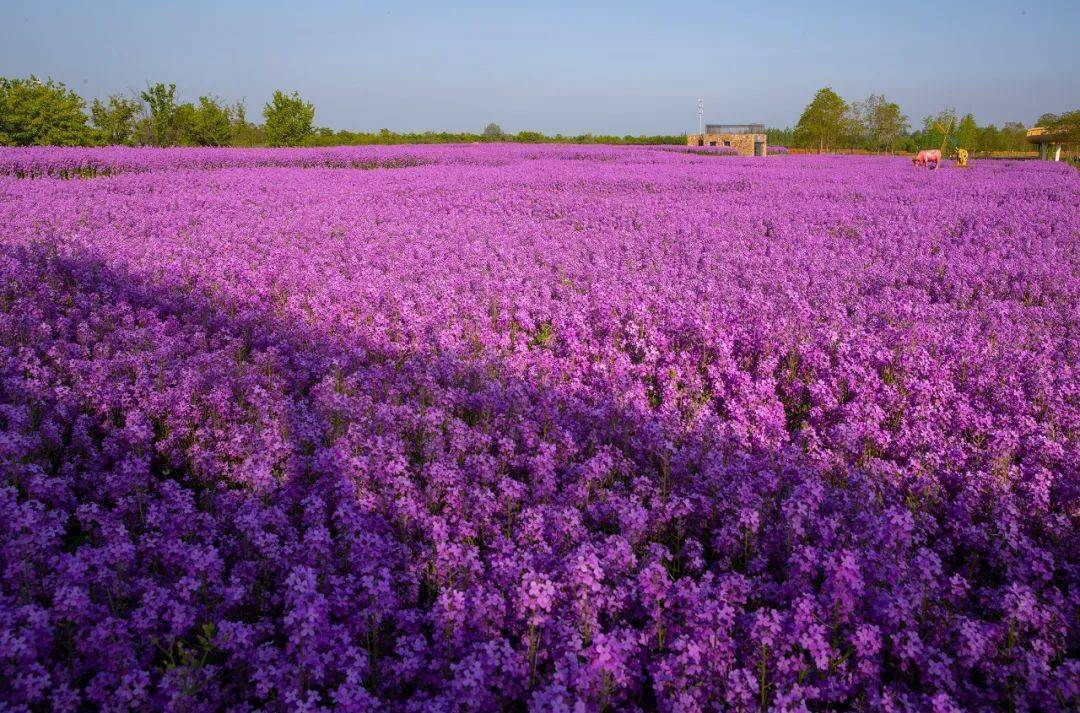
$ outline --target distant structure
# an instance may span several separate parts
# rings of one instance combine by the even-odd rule
[[[1052,132],[1044,127],[1038,126],[1027,130],[1026,135],[1027,141],[1038,146],[1040,158],[1046,160],[1060,161],[1061,154],[1063,146],[1067,146],[1056,132]]]
[[[705,124],[704,133],[692,134],[687,137],[687,145],[693,147],[715,147],[726,146],[734,148],[740,155],[749,156],[767,156],[767,140],[764,124]]]

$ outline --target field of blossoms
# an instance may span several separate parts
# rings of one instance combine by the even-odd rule
[[[906,157],[715,157],[649,148],[486,145],[293,150],[3,149],[0,163],[0,710],[355,710],[452,711],[1077,710],[1080,686],[1080,173],[1059,163],[977,161],[970,169],[917,170]]]

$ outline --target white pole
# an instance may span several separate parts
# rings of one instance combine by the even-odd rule
[[[699,122],[699,135],[704,135],[703,114],[703,102],[700,97],[697,102],[697,110]]]
[[[1057,144],[1055,148],[1054,159],[1055,163],[1060,161],[1061,148],[1061,144]]]

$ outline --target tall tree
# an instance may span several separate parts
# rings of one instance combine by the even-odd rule
[[[997,150],[1000,140],[1000,133],[998,129],[995,125],[991,124],[980,128],[978,140],[976,146],[976,150],[981,151],[989,152]]]
[[[846,120],[850,126],[847,130],[857,134],[859,142],[864,148],[869,148],[872,142],[873,126],[873,110],[871,105],[876,95],[872,95],[863,101],[854,101],[849,103]]]
[[[176,88],[175,84],[156,83],[140,93],[140,97],[147,104],[148,116],[145,125],[145,131],[144,142],[157,146],[167,146],[176,145],[181,139],[178,123],[178,108],[175,96]]]
[[[1021,122],[1014,122],[1005,122],[1000,132],[1001,140],[1001,148],[1005,150],[1022,151],[1029,150],[1033,147],[1026,139],[1026,126]]]
[[[184,143],[197,146],[228,146],[231,139],[231,123],[230,108],[214,97],[201,96],[198,105],[188,104],[180,105],[178,112],[179,116],[178,123],[183,135]]]
[[[864,101],[855,103],[860,120],[866,148],[879,151],[883,150],[894,151],[899,140],[910,128],[908,117],[903,114],[898,104],[890,101],[883,95],[872,94]]]
[[[60,82],[54,82],[51,78],[42,82],[32,75],[26,79],[11,79],[0,77],[0,145],[28,146],[33,145],[89,145],[92,141],[92,132],[88,126],[84,100]]]
[[[887,147],[890,152],[895,151],[899,141],[910,129],[910,120],[901,110],[899,103],[883,101],[877,108],[875,112],[875,139],[879,146]]]
[[[869,129],[862,115],[863,108],[860,102],[848,104],[841,120],[839,135],[836,140],[837,145],[852,148],[861,147],[865,149],[868,145],[868,135]]]
[[[287,95],[279,90],[274,92],[272,100],[265,105],[263,112],[265,123],[266,138],[271,146],[298,146],[312,133],[315,108],[311,103],[305,102],[297,91]]]
[[[810,146],[817,145],[819,151],[835,146],[845,128],[845,118],[848,108],[845,101],[828,86],[818,91],[812,101],[804,110],[796,126],[796,137],[802,145]]]
[[[970,150],[974,149],[977,145],[979,140],[979,128],[972,113],[966,113],[959,122],[956,129],[954,138],[957,146],[963,148]]]
[[[137,100],[117,95],[111,95],[105,103],[98,99],[94,99],[91,108],[91,120],[99,135],[99,140],[107,145],[130,145],[135,141],[137,122],[142,106]]]

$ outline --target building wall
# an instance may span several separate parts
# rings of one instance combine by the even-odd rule
[[[730,142],[730,146],[736,149],[741,156],[754,156],[754,142],[762,142],[765,154],[767,154],[767,142],[765,134],[692,134],[687,136],[687,145],[693,147],[699,146],[699,139],[703,139],[706,149],[714,142],[717,147],[724,146],[726,142]]]

